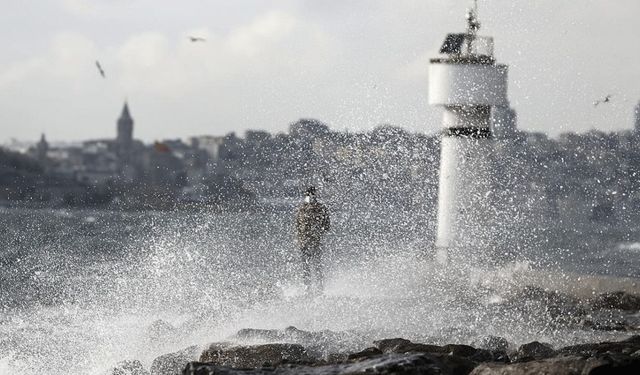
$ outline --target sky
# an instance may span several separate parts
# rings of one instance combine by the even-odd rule
[[[147,141],[205,135],[243,134],[247,128],[281,132],[299,118],[317,118],[336,130],[365,131],[382,124],[398,125],[414,132],[437,133],[441,122],[441,109],[427,105],[428,60],[436,54],[447,32],[463,32],[469,0],[20,0],[0,0],[0,144],[11,139],[37,140],[43,132],[50,141],[71,141],[115,137],[115,121],[127,99],[135,122],[134,137]],[[633,108],[640,99],[640,53],[637,24],[640,0],[478,0],[481,35],[494,36],[497,61],[509,65],[509,98],[518,115],[518,126],[524,130],[545,132],[553,136],[569,131],[585,132],[594,129],[610,131],[632,128]],[[594,107],[592,102],[612,93],[611,102]],[[103,80],[94,64],[99,60],[107,76]],[[206,37],[206,42],[189,42],[188,36]]]

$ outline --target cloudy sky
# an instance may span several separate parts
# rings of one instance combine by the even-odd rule
[[[435,54],[446,33],[463,31],[466,0],[0,0],[0,144],[12,138],[31,140],[45,132],[50,140],[77,140],[114,136],[116,118],[126,97],[136,122],[135,136],[146,141],[204,134],[222,135],[232,131],[243,134],[246,129],[286,130],[289,123],[301,117],[317,117],[334,129],[366,130],[387,122],[415,131],[433,133],[439,128],[441,111],[427,106],[427,60]],[[564,131],[615,130],[631,127],[633,107],[640,99],[640,50],[637,18],[640,13],[639,0],[479,0],[481,34],[494,36],[497,60],[510,66],[509,96],[523,129],[557,134]],[[593,101],[613,93],[612,103],[593,107]],[[99,59],[108,77],[102,80],[93,62]],[[206,43],[190,43],[188,35],[206,37]]]

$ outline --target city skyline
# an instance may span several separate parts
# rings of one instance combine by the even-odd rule
[[[80,0],[46,0],[38,6],[7,4],[0,36],[7,46],[0,56],[0,127],[3,143],[12,138],[36,141],[44,132],[51,141],[109,138],[114,135],[113,124],[125,99],[129,101],[136,124],[135,137],[147,141],[204,134],[221,135],[253,129],[281,132],[299,118],[318,118],[335,130],[366,131],[385,123],[424,133],[438,132],[440,112],[427,106],[427,59],[436,52],[445,33],[464,30],[464,12],[469,2],[425,1],[322,3],[295,1],[192,2],[182,6],[146,1],[89,2]],[[557,4],[547,0],[532,5],[480,1],[481,35],[494,36],[497,60],[510,66],[509,87],[512,105],[518,113],[518,127],[530,131],[543,131],[552,135],[572,131],[632,129],[633,109],[640,98],[640,72],[633,68],[640,57],[634,46],[634,15],[640,13],[640,3],[622,0],[614,6],[601,0],[580,4]],[[613,93],[611,101],[594,107],[593,102]],[[99,60],[106,76],[102,78],[94,65]],[[207,39],[192,43],[189,35]]]

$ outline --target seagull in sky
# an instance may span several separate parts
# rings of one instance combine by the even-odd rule
[[[106,77],[105,73],[99,61],[96,60],[95,64],[100,74],[103,78],[107,78]]]
[[[613,95],[609,94],[608,94],[602,99],[597,100],[592,104],[595,106],[596,106],[601,103],[609,103]]]
[[[189,35],[189,40],[192,42],[205,42],[206,40],[206,39],[202,37],[190,36]]]

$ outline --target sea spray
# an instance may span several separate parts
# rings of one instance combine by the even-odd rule
[[[470,343],[488,335],[505,337],[513,346],[538,339],[557,346],[623,337],[625,332],[594,330],[579,322],[589,318],[588,314],[569,319],[555,310],[582,314],[563,293],[583,298],[586,294],[570,288],[561,289],[553,284],[570,284],[574,274],[540,269],[537,261],[526,258],[494,268],[462,263],[440,264],[429,256],[428,241],[411,230],[388,224],[389,236],[373,235],[353,216],[335,212],[335,226],[325,247],[326,289],[322,295],[310,296],[301,293],[300,262],[293,240],[290,212],[216,213],[160,213],[131,214],[79,211],[63,218],[43,212],[17,212],[13,215],[29,215],[34,224],[14,234],[34,238],[39,230],[50,230],[47,243],[10,242],[11,268],[2,270],[4,280],[16,281],[3,295],[3,315],[0,321],[0,364],[10,372],[96,374],[123,360],[138,359],[148,369],[155,357],[192,346],[227,340],[250,343],[251,339],[236,337],[238,331],[247,328],[280,330],[292,326],[305,331],[332,332],[324,350],[360,350],[379,338],[400,337],[431,344]],[[580,275],[598,290],[597,280],[606,280],[615,289],[634,291],[633,280]],[[96,217],[92,223],[84,222],[86,216]],[[593,324],[609,324],[611,317]],[[560,258],[555,269],[564,267]]]

